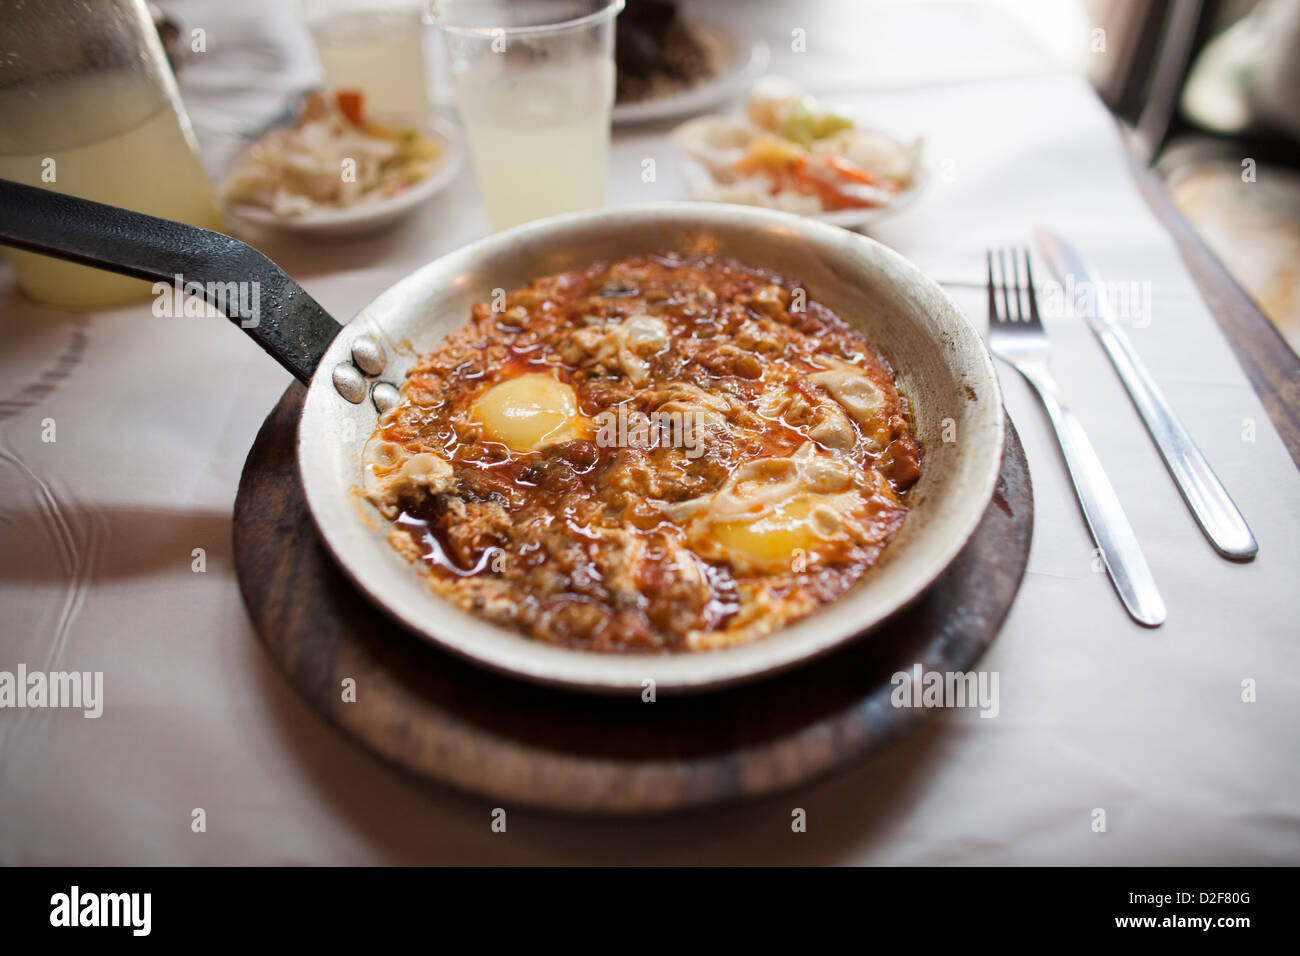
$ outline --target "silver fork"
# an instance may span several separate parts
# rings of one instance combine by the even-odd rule
[[[989,311],[988,345],[993,354],[1014,367],[1036,390],[1052,422],[1086,521],[1114,585],[1129,614],[1140,623],[1154,628],[1165,621],[1166,609],[1134,533],[1100,461],[1079,420],[1066,405],[1049,370],[1050,343],[1040,319],[1027,249],[987,252]]]

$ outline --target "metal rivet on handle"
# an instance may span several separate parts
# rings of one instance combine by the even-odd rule
[[[382,347],[373,339],[367,336],[360,336],[352,344],[352,358],[357,367],[368,374],[377,375],[384,371],[385,357]]]
[[[388,382],[379,382],[374,385],[372,392],[372,399],[377,410],[382,414],[396,406],[400,400],[400,394],[397,388]]]
[[[353,404],[360,404],[367,395],[367,386],[365,380],[357,368],[350,364],[341,363],[333,370],[332,381],[337,391],[344,399]]]

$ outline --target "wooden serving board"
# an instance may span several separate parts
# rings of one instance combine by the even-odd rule
[[[972,540],[932,589],[873,634],[807,666],[734,689],[694,696],[603,698],[543,688],[495,675],[451,656],[398,626],[353,588],[320,544],[298,480],[294,448],[304,388],[291,385],[264,424],[245,464],[234,511],[234,554],[243,598],[265,647],[300,693],[326,719],[381,757],[421,777],[475,793],[504,808],[527,806],[561,812],[616,815],[660,813],[757,797],[790,788],[865,757],[925,718],[926,710],[891,706],[891,676],[920,662],[926,671],[969,671],[991,643],[1015,597],[1028,557],[1033,518],[1031,481],[1019,438],[1011,427],[996,493]],[[355,701],[344,702],[343,681],[355,680]]]

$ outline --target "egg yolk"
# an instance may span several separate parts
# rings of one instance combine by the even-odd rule
[[[806,495],[792,498],[777,505],[773,510],[754,520],[741,520],[735,519],[714,523],[712,532],[717,542],[722,546],[737,565],[766,569],[777,569],[789,567],[797,555],[797,551],[807,552],[821,540],[814,529],[810,515],[815,503],[814,498]]]
[[[570,386],[546,374],[530,373],[495,384],[481,395],[473,407],[473,417],[481,423],[487,437],[505,444],[515,451],[526,452],[579,437],[577,427],[583,419],[579,412],[575,393]]]

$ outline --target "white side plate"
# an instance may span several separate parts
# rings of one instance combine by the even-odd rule
[[[424,132],[439,142],[443,151],[439,163],[430,174],[394,196],[365,201],[340,209],[325,209],[297,216],[282,216],[262,207],[243,204],[223,203],[223,211],[231,218],[287,232],[306,236],[342,238],[376,232],[393,224],[410,214],[422,204],[444,189],[460,173],[464,160],[464,149],[459,131],[452,124],[440,119],[432,119],[423,124]]]

